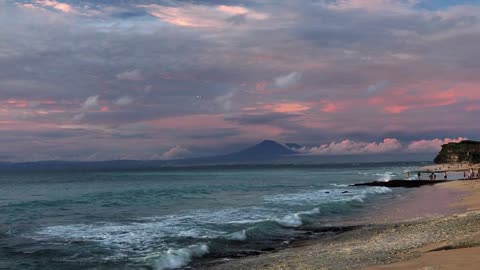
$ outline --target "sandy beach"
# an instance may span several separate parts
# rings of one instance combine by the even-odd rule
[[[451,164],[436,164],[432,165],[424,166],[418,169],[418,171],[425,172],[445,172],[443,171],[459,172],[470,171],[468,170],[473,169],[476,173],[479,168],[480,170],[480,164],[460,163],[453,163]]]
[[[449,239],[449,243],[433,243],[420,250],[419,248],[420,256],[417,258],[388,265],[368,267],[364,270],[376,270],[387,269],[391,270],[424,269],[479,269],[480,257],[478,256],[480,249],[478,246],[480,242],[480,235],[474,231],[468,230],[465,237]],[[478,211],[480,208],[480,181],[458,181],[441,185],[439,187],[447,189],[463,191],[465,195],[461,199],[452,206],[461,207],[467,211],[466,215],[454,216],[461,220],[468,215],[474,216],[480,214]],[[478,225],[473,228],[479,228]]]
[[[423,187],[413,191],[411,196],[396,204],[392,207],[376,209],[375,214],[358,221],[354,224],[359,226],[331,236],[294,243],[288,248],[280,251],[237,259],[212,262],[202,267],[210,269],[362,269],[366,270],[389,269],[477,269],[480,262],[480,257],[476,256],[480,250],[480,181],[454,181],[434,186]]]

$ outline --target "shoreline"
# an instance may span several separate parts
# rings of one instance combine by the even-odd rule
[[[462,163],[447,163],[445,164],[434,164],[420,167],[417,171],[424,172],[442,172],[446,171],[455,172],[461,172],[468,171],[472,168],[476,173],[480,168],[480,164]]]
[[[454,181],[433,186],[428,186],[420,188],[388,207],[374,209],[375,217],[371,215],[357,223],[358,227],[329,236],[323,236],[316,239],[301,240],[284,249],[236,259],[217,260],[197,269],[349,269],[379,270],[384,269],[413,269],[409,266],[402,267],[401,263],[423,265],[436,260],[438,252],[450,254],[465,254],[465,261],[474,250],[468,249],[480,247],[480,198],[480,181]]]

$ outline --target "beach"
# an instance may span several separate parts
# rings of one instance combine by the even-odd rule
[[[374,215],[352,223],[353,227],[340,233],[298,242],[281,251],[226,261],[212,263],[205,267],[211,269],[363,269],[367,270],[392,269],[478,269],[479,258],[475,255],[480,251],[480,181],[454,181],[433,186],[426,186],[413,191],[411,195],[385,208],[379,207]]]
[[[425,166],[419,168],[418,171],[423,172],[442,172],[446,171],[453,172],[464,172],[468,171],[472,169],[476,172],[480,168],[480,164],[460,163],[454,163],[450,164],[437,164]]]

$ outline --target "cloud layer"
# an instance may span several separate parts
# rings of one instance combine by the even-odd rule
[[[145,158],[160,157],[171,150],[172,145],[180,145],[195,156],[223,153],[269,138],[308,145],[319,154],[350,153],[381,153],[391,151],[432,152],[445,142],[442,138],[475,137],[480,128],[475,124],[480,106],[479,80],[480,62],[477,45],[480,41],[480,6],[476,1],[342,0],[298,1],[288,0],[208,1],[158,1],[148,0],[106,1],[0,0],[0,136],[1,160]]]
[[[319,146],[307,147],[303,147],[298,150],[300,153],[310,155],[349,155],[372,154],[399,153],[413,153],[417,152],[424,153],[435,153],[441,150],[442,145],[454,142],[460,142],[468,139],[460,137],[456,139],[447,138],[443,139],[422,140],[414,141],[402,144],[398,139],[388,138],[380,142],[363,142],[348,140],[344,140],[340,142],[332,142],[327,144],[323,144]]]

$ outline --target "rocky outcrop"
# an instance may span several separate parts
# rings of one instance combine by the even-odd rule
[[[442,146],[442,149],[434,160],[436,164],[469,162],[470,163],[480,163],[480,142],[474,141],[467,140],[457,143],[449,143]]]

